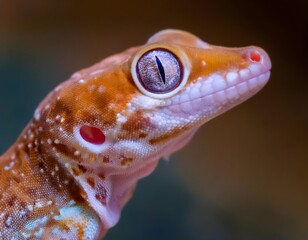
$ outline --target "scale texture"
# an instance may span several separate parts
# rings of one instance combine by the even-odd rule
[[[269,79],[271,65],[269,56],[259,47],[227,48],[211,45],[187,32],[176,30],[164,30],[153,35],[145,45],[131,48],[119,54],[113,55],[90,67],[77,72],[72,77],[55,88],[42,102],[35,111],[34,116],[15,143],[0,158],[0,239],[100,239],[118,222],[122,208],[132,195],[136,184],[139,179],[148,175],[154,170],[160,158],[171,154],[186,145],[201,125],[251,97],[261,89]]]

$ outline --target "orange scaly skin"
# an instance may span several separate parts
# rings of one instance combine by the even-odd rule
[[[209,45],[189,33],[176,30],[166,30],[158,33],[149,39],[146,45],[132,48],[122,53],[112,56],[93,66],[78,72],[51,92],[35,111],[34,117],[14,144],[0,159],[0,239],[98,239],[104,236],[108,229],[118,222],[122,208],[131,196],[137,180],[151,173],[162,156],[168,155],[184,146],[202,124],[252,96],[262,88],[268,80],[271,64],[268,55],[261,49],[256,47],[236,48],[226,48]],[[144,56],[148,53],[152,54],[148,59]]]

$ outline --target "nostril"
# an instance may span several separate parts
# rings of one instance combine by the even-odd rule
[[[256,50],[249,52],[248,55],[249,59],[253,62],[261,62],[262,58],[260,53]]]

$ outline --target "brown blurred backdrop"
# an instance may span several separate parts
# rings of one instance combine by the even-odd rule
[[[36,106],[51,89],[71,75],[74,71],[92,64],[109,55],[143,43],[156,31],[166,28],[176,28],[190,31],[210,43],[229,47],[252,45],[259,45],[268,51],[273,63],[272,77],[265,89],[252,99],[205,125],[186,148],[174,155],[169,163],[162,162],[154,175],[140,182],[135,196],[124,210],[120,224],[109,232],[106,239],[145,239],[242,240],[276,239],[301,240],[308,239],[308,136],[307,20],[308,14],[307,1],[302,0],[288,1],[207,0],[121,1],[43,1],[35,0],[19,1],[0,0],[0,151],[4,152],[14,141],[32,116]]]

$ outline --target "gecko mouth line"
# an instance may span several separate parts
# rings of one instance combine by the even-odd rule
[[[259,90],[265,85],[268,80],[270,76],[270,70],[267,70],[257,75],[240,81],[232,85],[228,86],[227,86],[223,89],[211,92],[204,95],[203,96],[201,92],[199,96],[195,97],[185,101],[181,101],[171,104],[166,105],[166,107],[175,106],[177,106],[183,104],[192,102],[197,100],[201,100],[207,98],[207,97],[211,97],[215,98],[216,95],[220,94],[224,95],[225,99],[226,102],[238,99],[239,98],[244,95],[248,92],[254,93]],[[235,93],[232,93],[236,95],[228,100],[227,96],[227,90],[234,88]],[[235,89],[238,87],[240,89]],[[226,80],[225,77],[224,80]],[[224,96],[219,96],[222,97]]]

